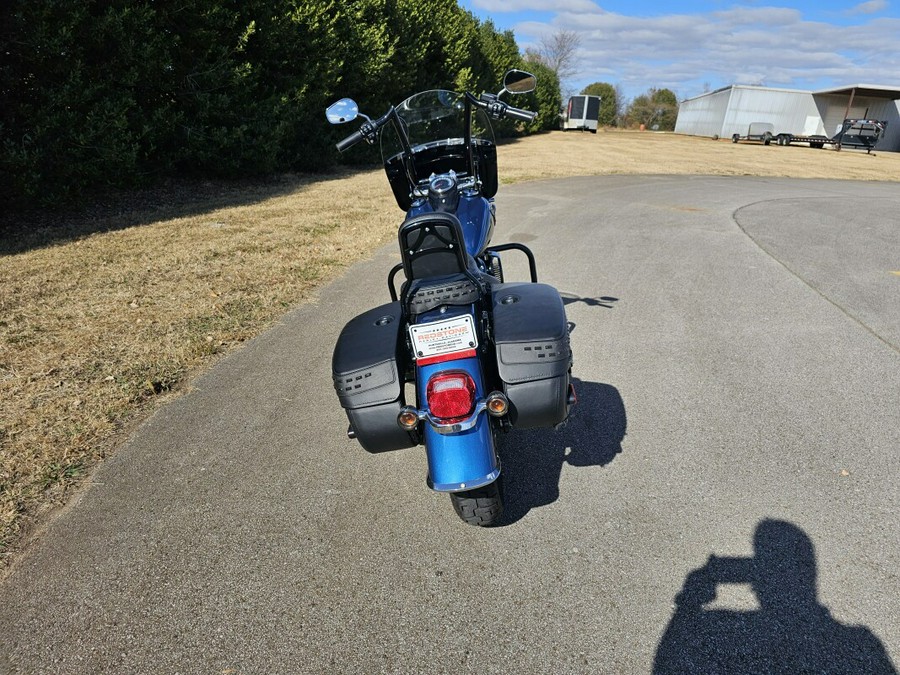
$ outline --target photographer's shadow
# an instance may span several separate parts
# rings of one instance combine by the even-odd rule
[[[816,583],[816,561],[813,543],[800,528],[786,521],[764,520],[757,526],[754,536],[754,555],[749,558],[726,558],[711,556],[706,565],[689,573],[682,589],[675,600],[676,610],[658,646],[653,671],[654,675],[698,673],[834,673],[868,675],[893,674],[897,672],[879,639],[865,626],[846,626],[834,619],[827,608],[818,603]],[[749,585],[758,600],[758,609],[745,610],[705,607],[717,599],[717,589],[729,584]]]
[[[567,423],[559,429],[533,429],[517,430],[501,437],[498,446],[504,477],[504,515],[502,524],[507,525],[518,521],[532,509],[555,502],[559,496],[559,484],[563,465],[567,463],[573,467],[606,466],[623,450],[621,445],[626,433],[626,415],[623,401],[617,389],[610,385],[583,381],[573,378],[578,403],[574,406]]]

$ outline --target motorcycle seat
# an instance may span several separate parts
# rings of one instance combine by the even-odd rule
[[[481,294],[478,285],[465,275],[459,274],[418,280],[407,283],[402,290],[403,305],[413,317],[436,308],[442,305],[464,305],[471,304],[477,301]]]

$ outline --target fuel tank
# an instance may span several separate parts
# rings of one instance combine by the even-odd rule
[[[460,194],[457,208],[454,213],[461,223],[467,252],[474,257],[478,257],[490,243],[495,223],[495,206],[493,201],[483,197],[474,190],[463,190]],[[413,203],[407,214],[408,218],[435,211],[427,199],[419,199]]]

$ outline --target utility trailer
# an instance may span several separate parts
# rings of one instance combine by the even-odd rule
[[[865,149],[870,154],[884,134],[888,121],[863,119],[845,119],[840,129],[834,137],[830,138],[823,135],[814,135],[806,136],[783,133],[778,134],[776,138],[776,145],[785,146],[795,143],[807,143],[811,148],[822,149],[826,145],[833,145],[837,151],[843,147]]]
[[[589,95],[580,95],[569,98],[565,115],[561,118],[561,127],[563,131],[574,130],[588,130],[593,133],[597,133],[601,97]]]
[[[754,122],[749,125],[747,134],[743,136],[737,133],[733,134],[731,138],[732,142],[736,144],[740,141],[758,141],[768,146],[775,137],[774,125],[770,123]]]

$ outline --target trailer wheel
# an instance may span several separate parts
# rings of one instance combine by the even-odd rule
[[[731,139],[733,143],[737,144],[740,138],[739,134],[733,134]]]
[[[771,132],[766,131],[763,137],[763,141],[764,145],[768,146],[771,142],[773,137]]]

